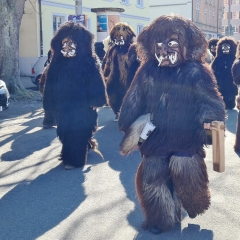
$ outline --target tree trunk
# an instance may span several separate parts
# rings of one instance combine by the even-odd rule
[[[29,94],[27,90],[23,86],[20,80],[19,59],[19,31],[25,4],[25,0],[0,0],[0,61],[0,79],[5,81],[10,93],[14,95],[15,97],[20,96],[28,96]]]

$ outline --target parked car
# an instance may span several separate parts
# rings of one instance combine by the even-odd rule
[[[5,83],[3,80],[0,80],[0,111],[2,111],[8,108],[9,106],[9,101],[10,95]]]
[[[39,83],[39,80],[46,65],[47,65],[48,57],[46,56],[42,56],[42,58],[41,56],[33,66],[31,72],[31,79],[32,83],[36,85],[37,87]]]

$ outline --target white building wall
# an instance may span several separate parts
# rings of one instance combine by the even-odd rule
[[[150,13],[151,21],[152,21],[156,18],[162,15],[171,14],[178,14],[186,18],[191,19],[192,19],[192,1],[182,0],[164,0],[158,1],[160,0],[150,0],[149,5],[150,9]]]

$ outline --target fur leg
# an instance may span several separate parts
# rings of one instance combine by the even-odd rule
[[[62,144],[61,158],[64,164],[76,167],[82,167],[86,164],[88,153],[88,141],[91,137],[92,132],[90,131],[92,130],[85,131],[83,130],[79,132],[77,131],[74,132],[70,131],[64,131],[59,130],[59,125],[57,131],[60,140]]]
[[[191,157],[181,156],[177,156],[173,155],[170,159],[170,169],[173,182],[175,188],[178,196],[180,199],[183,206],[186,210],[191,218],[193,218],[202,213],[209,208],[210,204],[210,193],[208,187],[208,182],[209,184],[206,166],[203,158],[196,154]]]
[[[43,128],[50,128],[54,126],[56,126],[55,115],[54,116],[54,111],[45,111],[44,113],[44,117],[42,125],[43,125]]]
[[[234,149],[236,152],[240,152],[240,112],[238,112],[237,122],[236,127],[236,135],[235,140]]]
[[[173,199],[171,191],[172,183],[169,174],[169,160],[165,157],[144,157],[142,162],[139,166],[136,176],[136,187],[138,198],[145,215],[146,220],[143,227],[156,234],[161,232],[170,230],[175,224],[178,218],[176,215],[175,203]],[[158,229],[160,231],[155,231]]]
[[[111,107],[115,115],[117,115],[119,113],[120,109],[123,99],[124,96],[123,96],[120,94],[115,93],[117,94],[108,95],[110,107]]]
[[[235,97],[233,97],[231,98],[227,100],[226,100],[225,104],[226,102],[226,109],[229,109],[230,110],[234,108],[235,106]]]

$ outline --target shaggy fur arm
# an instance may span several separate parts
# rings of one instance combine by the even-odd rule
[[[141,86],[141,82],[144,78],[145,73],[144,75],[141,71],[136,74],[131,86],[130,87],[125,96],[122,105],[120,112],[119,120],[118,122],[119,130],[122,131],[126,132],[127,130],[136,119],[141,115],[145,113],[145,97],[143,91],[140,86]],[[145,78],[146,80],[146,75]]]
[[[107,77],[108,76],[110,71],[109,67],[108,52],[104,55],[102,62],[102,66],[101,67],[103,71],[104,75],[104,77]]]
[[[135,43],[130,46],[130,47],[127,54],[127,58],[126,61],[128,70],[127,81],[127,89],[130,86],[136,72],[140,65],[140,62],[137,55],[136,48],[136,43]]]
[[[206,66],[202,66],[197,69],[197,71],[195,68],[195,74],[197,75],[193,78],[198,79],[198,80],[196,84],[196,91],[198,99],[196,99],[196,102],[198,102],[199,108],[199,120],[201,125],[202,125],[207,122],[216,121],[223,121],[225,122],[226,115],[225,110],[225,106],[222,97],[218,91],[216,81],[214,76],[212,72]]]
[[[234,81],[234,82],[236,85],[240,85],[240,59],[237,59],[233,64],[232,68],[231,71],[232,69],[232,73]]]
[[[88,100],[90,104],[90,106],[95,107],[101,107],[105,104],[107,103],[107,99],[106,88],[103,77],[102,72],[100,68],[100,65],[97,59],[93,59],[91,60],[96,62],[91,65],[96,67],[90,67],[89,70],[89,76],[88,83],[89,81],[88,90]]]
[[[56,64],[50,64],[48,69],[46,77],[47,81],[46,80],[43,94],[43,107],[45,111],[50,111],[54,110],[55,106],[54,93],[56,77],[55,71],[56,69]]]
[[[116,52],[115,46],[113,46],[109,48],[104,57],[102,62],[102,66],[103,74],[105,78],[108,77],[111,72],[111,63],[113,62],[113,58],[117,55],[117,50]]]
[[[49,65],[47,65],[44,69],[44,70],[39,80],[39,90],[42,95],[43,95],[46,82],[48,69],[49,67]]]

